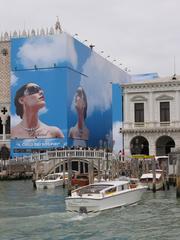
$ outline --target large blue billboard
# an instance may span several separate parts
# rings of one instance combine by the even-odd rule
[[[13,78],[17,79],[11,82],[11,145],[14,149],[25,148],[48,148],[59,147],[67,145],[67,110],[66,101],[67,97],[66,86],[66,73],[65,69],[52,69],[44,70],[27,70],[17,71],[13,73]],[[31,142],[26,140],[31,139]]]
[[[112,149],[113,141],[112,92],[112,82],[127,82],[129,76],[124,72],[97,54],[90,48],[65,33],[60,34],[60,35],[13,39],[11,45],[11,65],[12,69],[11,86],[11,145],[14,150],[19,152],[23,149],[38,149],[69,146],[96,147],[100,147],[107,146]]]
[[[78,85],[75,80],[77,73],[71,72],[68,79],[68,93],[69,97],[68,106],[68,142],[70,146],[81,146],[100,147],[102,141],[106,141],[113,142],[109,140],[112,138],[112,96],[111,83],[107,86],[103,86],[103,79],[97,78],[90,79],[88,75],[81,75],[80,81]],[[112,147],[112,145],[108,147]]]
[[[113,84],[112,87],[113,94],[112,95],[112,108],[113,126],[113,151],[116,153],[123,153],[123,148],[124,148],[122,131],[123,117],[123,95],[121,86],[118,84]]]

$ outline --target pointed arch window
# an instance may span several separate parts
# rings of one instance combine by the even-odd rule
[[[0,117],[0,134],[3,134],[3,128],[2,119]]]
[[[6,123],[6,128],[5,126],[6,132],[6,134],[10,134],[10,116],[8,116]]]

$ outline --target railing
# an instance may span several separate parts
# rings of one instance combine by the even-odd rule
[[[104,150],[79,150],[73,149],[75,150],[70,150],[62,149],[64,150],[49,151],[42,153],[38,153],[27,156],[19,157],[14,158],[16,159],[11,159],[10,162],[19,163],[32,163],[38,161],[47,161],[55,159],[66,159],[70,158],[79,159],[107,159],[107,153],[109,161],[112,157],[112,153],[108,152],[108,153]]]

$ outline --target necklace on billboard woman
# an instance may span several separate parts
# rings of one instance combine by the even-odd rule
[[[34,128],[28,128],[24,127],[21,123],[21,128],[25,130],[28,134],[30,137],[36,137],[36,130],[40,127],[38,126]]]
[[[83,135],[83,128],[78,128],[78,136],[80,139]]]

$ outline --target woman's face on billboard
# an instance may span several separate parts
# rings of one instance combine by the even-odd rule
[[[77,109],[84,109],[85,105],[84,101],[82,96],[78,95],[76,97],[75,105]]]
[[[45,106],[45,99],[43,90],[37,85],[33,83],[29,83],[26,88],[24,92],[24,96],[22,96],[19,100],[19,101],[24,107],[31,108],[31,107],[37,110],[38,110]]]

